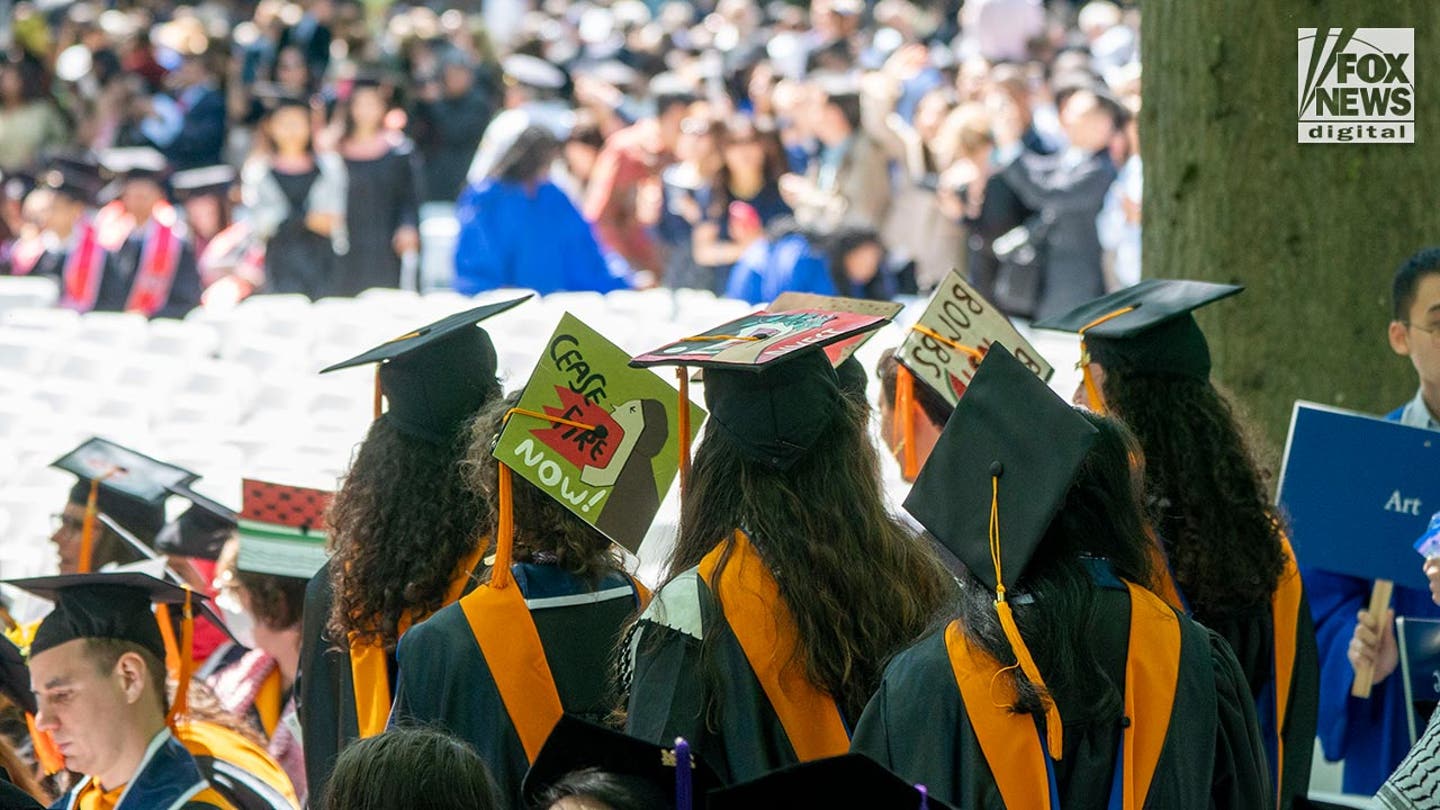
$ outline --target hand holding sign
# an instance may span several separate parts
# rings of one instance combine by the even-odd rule
[[[1369,687],[1382,682],[1392,674],[1398,665],[1399,655],[1394,632],[1394,611],[1387,609],[1383,615],[1372,614],[1369,610],[1360,611],[1356,628],[1347,651],[1347,657],[1358,675],[1369,670],[1371,675],[1365,691],[1368,697]]]

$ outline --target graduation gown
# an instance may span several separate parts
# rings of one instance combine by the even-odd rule
[[[1342,787],[1345,793],[1373,795],[1411,749],[1406,712],[1411,711],[1405,700],[1399,670],[1373,687],[1370,699],[1353,698],[1350,694],[1355,672],[1346,654],[1357,623],[1357,613],[1367,608],[1372,584],[1368,580],[1302,567],[1302,573],[1313,618],[1319,655],[1319,690],[1318,735],[1326,760],[1344,762]],[[1397,616],[1440,620],[1440,606],[1436,606],[1428,591],[1395,584],[1390,605]],[[1400,421],[1403,407],[1385,416],[1388,421]]]
[[[336,757],[351,742],[362,737],[354,674],[355,663],[348,644],[330,639],[326,628],[333,603],[328,561],[307,584],[302,624],[300,665],[294,689],[302,734],[308,795],[322,797]],[[447,605],[469,590],[483,569],[481,549],[490,545],[487,539],[463,560],[446,596]],[[391,698],[394,690],[396,665],[394,652],[385,653]],[[402,638],[407,629],[402,621]]]
[[[152,740],[134,777],[125,785],[105,791],[93,777],[86,778],[51,805],[52,810],[192,810],[232,810],[236,807],[225,799],[206,782],[195,760],[167,727]]]
[[[716,597],[717,581],[705,568],[718,552],[712,551],[701,566],[678,575],[662,589],[642,616],[629,650],[632,674],[627,725],[628,734],[658,745],[670,745],[680,735],[689,741],[696,756],[704,758],[724,784],[744,782],[798,762],[846,753],[848,729],[836,703],[803,680],[793,657],[795,638],[775,638],[769,649],[748,651],[740,639],[757,631],[794,625],[762,561],[753,556],[754,566],[741,565],[741,544],[737,544],[724,573],[740,573],[744,583],[738,594],[727,589],[724,610]],[[755,610],[745,611],[740,599],[747,594],[762,593]],[[784,684],[778,691],[770,680],[777,665]],[[701,662],[701,639],[709,644],[708,659]]]
[[[1279,776],[1278,800],[1280,808],[1288,808],[1308,793],[1319,702],[1319,665],[1315,626],[1292,554],[1274,599],[1256,609],[1215,617],[1192,613],[1193,617],[1222,637],[1234,652],[1255,704],[1273,785]],[[1279,708],[1277,643],[1288,642],[1292,662],[1284,696],[1284,716],[1279,724],[1275,723]],[[1277,769],[1274,762],[1283,759],[1282,767]],[[1183,603],[1184,598],[1176,585],[1176,592]]]
[[[556,721],[526,700],[537,693],[547,667],[563,712],[602,723],[614,708],[611,675],[615,650],[627,621],[641,606],[641,593],[628,577],[616,571],[593,586],[555,566],[542,564],[513,564],[512,569],[539,638],[543,660],[538,667],[514,667],[509,673],[517,692],[506,695],[478,643],[466,610],[468,596],[446,607],[405,634],[398,647],[399,675],[390,725],[416,724],[440,727],[473,745],[488,765],[499,796],[521,803],[521,784],[531,763],[518,726],[528,722],[521,714],[539,711],[547,724]],[[508,630],[501,644],[517,647],[518,633]],[[515,669],[525,670],[516,682]]]
[[[176,737],[192,756],[201,774],[216,791],[238,810],[292,810],[299,807],[299,801],[291,781],[277,761],[261,746],[235,731],[210,721],[177,721],[174,731]]]
[[[94,306],[95,311],[124,311],[132,305],[132,295],[137,278],[140,274],[148,240],[148,230],[138,230],[106,257],[103,274]],[[201,286],[194,249],[188,238],[177,233],[179,254],[164,303],[153,313],[153,317],[180,318],[200,303]]]
[[[1167,808],[1268,808],[1274,801],[1249,691],[1232,652],[1218,635],[1179,615],[1178,667],[1172,708],[1149,788],[1136,807]],[[913,783],[924,784],[932,797],[973,810],[999,810],[1007,806],[961,693],[944,632],[940,630],[893,658],[880,686],[857,724],[852,750],[866,754]],[[1118,710],[1107,716],[1081,708],[1094,704],[1094,695],[1078,694],[1052,682],[1064,725],[1064,755],[1053,767],[1060,808],[1103,808],[1110,807],[1122,721]],[[1125,685],[1132,604],[1127,591],[1107,586],[1098,591],[1091,635],[1099,663],[1112,684]],[[1135,724],[1153,724],[1166,719],[1136,711]],[[1010,807],[1031,807],[1011,800]]]

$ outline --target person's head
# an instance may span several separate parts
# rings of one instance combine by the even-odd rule
[[[258,649],[277,659],[294,659],[298,654],[300,643],[300,628],[307,580],[299,577],[280,576],[239,569],[237,565],[240,541],[232,537],[222,550],[216,566],[216,582],[221,595],[217,600],[227,602],[226,590],[230,591],[236,601],[235,607],[249,619],[248,632],[236,632],[243,646]]]
[[[1061,108],[1061,123],[1067,138],[1074,147],[1089,152],[1097,152],[1108,147],[1115,133],[1117,121],[1115,109],[1090,90],[1077,90],[1070,95]]]
[[[925,144],[933,144],[940,133],[946,119],[953,108],[951,92],[943,87],[929,91],[921,97],[915,108],[913,124],[916,132]]]
[[[1147,588],[1154,582],[1152,535],[1146,519],[1143,501],[1144,462],[1137,443],[1120,422],[1083,411],[1082,415],[1099,433],[1076,473],[1060,507],[1013,589],[1030,596],[1031,601],[1011,600],[1018,627],[1046,682],[1096,705],[1118,701],[1107,688],[1089,641],[1093,636],[1095,585],[1080,558],[1093,557],[1107,561],[1116,577]],[[994,604],[995,592],[974,574],[967,571],[961,592],[961,624],[967,635],[1004,665],[1012,664],[1016,658],[1001,626]],[[1015,710],[1043,714],[1045,697],[1015,668],[1016,699]]]
[[[196,194],[187,197],[182,203],[185,214],[186,224],[191,232],[206,239],[212,238],[228,225],[228,219],[225,198],[219,194]]]
[[[843,83],[826,83],[818,96],[818,110],[814,120],[814,127],[817,138],[827,146],[837,145],[859,131],[861,124],[861,104],[859,92],[853,87]]]
[[[543,182],[547,178],[551,165],[560,151],[560,143],[549,129],[532,124],[522,131],[496,162],[490,173],[491,177],[506,183],[527,184]]]
[[[634,776],[610,773],[596,768],[586,768],[569,774],[548,788],[534,804],[535,810],[669,810],[672,798],[650,781]]]
[[[1119,6],[1109,0],[1091,0],[1080,9],[1077,20],[1077,26],[1087,39],[1092,43],[1106,32],[1122,23],[1122,13]]]
[[[563,157],[570,174],[582,182],[587,182],[591,175],[600,152],[604,145],[604,138],[598,126],[592,118],[582,115],[581,119],[571,131],[562,148]]]
[[[662,141],[668,150],[674,151],[681,135],[682,124],[697,98],[694,88],[687,80],[675,74],[666,73],[655,77],[650,83],[649,92],[654,101],[654,113]]]
[[[276,57],[273,72],[273,79],[285,92],[297,95],[308,95],[312,90],[312,78],[309,65],[302,50],[294,45],[288,45],[279,51]]]
[[[145,174],[126,176],[121,183],[120,200],[127,213],[131,215],[138,222],[148,221],[155,208],[166,199],[165,189],[158,177]]]
[[[380,85],[372,83],[356,83],[352,89],[345,105],[343,124],[344,137],[349,138],[361,133],[372,134],[382,131],[389,109],[384,90]]]
[[[1398,268],[1393,280],[1392,289],[1393,312],[1388,334],[1391,347],[1398,354],[1409,358],[1423,386],[1432,390],[1440,388],[1440,247],[1429,247],[1417,252]]]
[[[746,116],[733,116],[720,133],[719,145],[728,177],[756,175],[768,182],[776,182],[786,169],[786,164],[782,146],[777,133],[769,125],[757,125],[754,120]]]
[[[45,207],[44,226],[47,230],[59,234],[69,234],[80,220],[84,217],[88,207],[85,201],[73,195],[48,189],[33,191],[32,196],[42,193],[50,195]]]
[[[168,79],[176,88],[183,89],[202,85],[212,80],[212,76],[208,59],[206,53],[185,54],[179,66]]]
[[[444,443],[429,442],[403,432],[385,417],[372,425],[332,503],[327,520],[334,550],[330,571],[335,594],[330,624],[334,637],[345,638],[352,631],[365,638],[392,645],[398,640],[401,617],[408,613],[425,616],[440,608],[456,567],[490,529],[494,519],[487,504],[468,490],[460,465],[469,450],[470,438],[463,430]],[[494,397],[499,397],[499,382],[492,379]]]
[[[60,575],[79,573],[83,527],[90,486],[88,481],[80,481],[73,486],[66,504],[55,519],[55,527],[49,540],[56,545]],[[111,492],[102,487],[97,498],[97,508],[142,542],[151,545],[164,523],[163,508],[152,507]],[[94,523],[91,560],[91,570],[97,570],[108,563],[127,563],[135,560],[136,555],[121,538],[97,518]]]
[[[977,99],[983,98],[987,106],[993,110],[1003,106],[1014,109],[1018,113],[1023,124],[1029,126],[1033,118],[1032,96],[1029,79],[1024,68],[1014,64],[1002,63],[988,69],[988,74],[983,81],[983,91]]]
[[[440,731],[422,728],[392,728],[379,735],[355,742],[344,749],[336,760],[320,806],[324,810],[389,810],[402,807],[414,810],[490,810],[507,806],[498,797],[486,762],[467,744]]]
[[[935,151],[942,165],[964,158],[980,166],[985,166],[995,146],[991,117],[983,105],[978,103],[968,103],[955,108],[948,116],[935,142]]]
[[[822,239],[829,262],[830,271],[837,288],[842,291],[867,287],[881,271],[886,252],[878,231],[869,225],[859,224],[842,224]]]
[[[737,528],[746,531],[773,572],[785,605],[795,618],[799,647],[796,654],[809,681],[835,697],[848,717],[860,711],[878,683],[886,658],[921,634],[948,596],[947,577],[931,554],[887,510],[881,492],[878,454],[869,434],[869,409],[862,399],[842,393],[838,377],[823,352],[811,350],[764,372],[706,370],[705,398],[711,414],[695,454],[682,507],[680,531],[668,563],[668,580],[695,566],[714,548],[723,548],[717,575],[728,562]]]
[[[266,115],[261,127],[264,142],[273,154],[286,155],[294,155],[310,153],[313,149],[313,125],[309,106],[299,101],[288,100],[279,104]]]
[[[46,96],[46,73],[43,65],[27,54],[18,59],[0,61],[0,102],[9,105],[25,104],[42,99]]]
[[[583,579],[594,581],[620,567],[610,540],[555,499],[520,476],[512,476],[512,492],[514,559],[525,563],[541,555],[553,560],[558,567]],[[476,416],[472,429],[472,442],[463,469],[472,491],[486,502],[492,512],[498,510],[498,463],[491,453],[492,440],[504,427],[509,411],[519,403],[520,391],[499,400]]]
[[[708,177],[721,168],[723,160],[718,143],[723,136],[724,124],[714,119],[703,105],[693,105],[691,112],[681,121],[681,134],[676,143],[676,157],[691,164]]]
[[[166,670],[162,659],[144,646],[130,641],[102,638],[77,638],[33,654],[30,659],[31,677],[39,708],[35,719],[38,728],[51,734],[72,771],[100,777],[104,785],[112,788],[127,781],[132,774],[116,771],[117,759],[134,750],[137,741],[142,746],[163,725],[166,708]]]
[[[912,404],[916,461],[920,468],[927,461],[954,408],[927,384],[917,379],[913,383],[914,399]],[[901,368],[893,350],[886,350],[881,356],[875,371],[881,383],[879,410],[881,436],[896,459],[902,459],[902,432],[897,429],[896,397],[897,381]]]
[[[444,60],[441,75],[442,91],[445,97],[455,99],[461,98],[469,93],[473,87],[476,79],[474,67],[468,59],[455,56]]]

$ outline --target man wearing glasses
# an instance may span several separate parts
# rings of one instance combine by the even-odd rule
[[[1432,585],[1430,591],[1395,585],[1390,609],[1385,616],[1371,616],[1366,609],[1371,583],[1361,579],[1309,569],[1303,571],[1307,595],[1314,615],[1321,670],[1318,734],[1327,759],[1344,761],[1344,792],[1373,795],[1410,749],[1404,690],[1397,674],[1398,652],[1394,628],[1394,616],[1440,618],[1432,593],[1440,592],[1440,557],[1423,563]],[[1398,355],[1410,358],[1419,379],[1419,390],[1412,400],[1385,417],[1412,427],[1440,430],[1440,246],[1419,250],[1397,269],[1393,282],[1393,318],[1388,327],[1389,344]],[[1374,664],[1373,688],[1369,699],[1350,697],[1349,690],[1356,670],[1366,663]]]

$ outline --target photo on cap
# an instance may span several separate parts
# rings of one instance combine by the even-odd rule
[[[675,388],[654,372],[631,367],[629,354],[567,312],[552,335],[493,451],[494,457],[628,551],[635,553],[678,472],[680,416]],[[705,411],[691,402],[687,423],[692,441],[705,417]],[[566,420],[552,423],[545,416]]]
[[[799,351],[821,343],[829,345],[839,340],[870,331],[885,323],[886,318],[875,315],[807,309],[782,312],[757,312],[635,357],[630,363],[635,366],[672,365],[692,365],[701,367],[742,369],[758,372],[768,365]]]
[[[965,281],[959,272],[952,270],[936,290],[925,310],[895,354],[897,359],[919,379],[938,393],[953,407],[957,404],[975,375],[985,354],[995,342],[1009,348],[1016,359],[1043,381],[1048,382],[1055,370],[1011,323],[1006,316]]]

